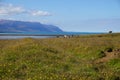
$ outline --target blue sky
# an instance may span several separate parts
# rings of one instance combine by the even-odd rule
[[[59,27],[63,30],[65,31],[84,32],[107,32],[110,30],[114,31],[115,32],[120,32],[120,0],[0,0],[0,19],[10,19],[14,20],[31,21],[35,21],[47,24],[51,24],[55,25]]]

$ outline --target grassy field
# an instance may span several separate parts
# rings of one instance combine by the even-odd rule
[[[35,39],[29,38],[13,40],[0,40],[0,80],[120,80],[120,34],[118,33],[116,34],[110,34],[94,35],[84,36],[69,38],[60,38],[40,39]]]

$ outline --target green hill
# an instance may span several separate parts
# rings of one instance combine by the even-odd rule
[[[40,39],[34,39],[30,38],[11,40],[0,40],[0,80],[120,80],[120,35],[119,33],[117,34],[109,34],[81,36],[77,37],[69,38],[60,38]]]

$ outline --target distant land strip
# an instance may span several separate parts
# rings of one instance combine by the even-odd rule
[[[64,34],[0,34],[0,36],[64,36]]]

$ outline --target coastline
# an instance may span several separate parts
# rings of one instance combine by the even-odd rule
[[[0,39],[13,39],[26,38],[30,38],[28,37],[33,38],[53,38],[57,37],[55,38],[62,37],[66,37],[64,36],[68,37],[66,36],[71,37],[76,36],[87,35],[100,34],[104,34],[102,33],[96,33],[90,32],[92,33],[88,32],[65,32],[61,33],[0,33]]]

